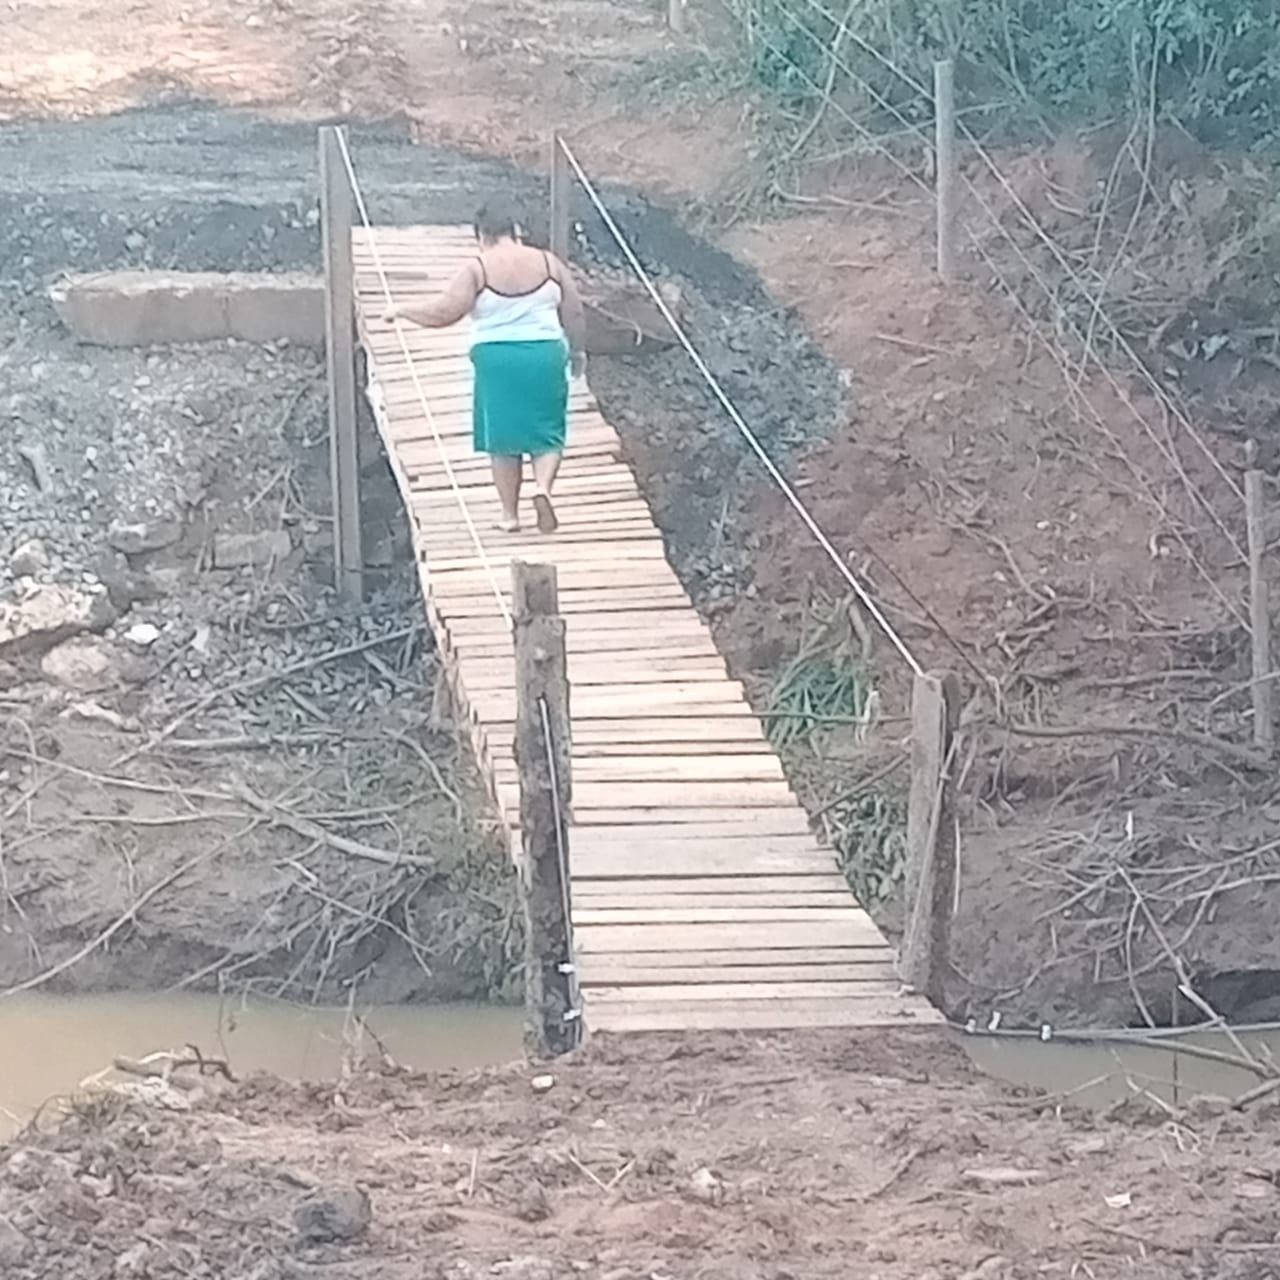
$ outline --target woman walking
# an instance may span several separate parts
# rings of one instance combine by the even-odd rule
[[[471,321],[471,358],[474,368],[473,440],[476,451],[488,454],[503,513],[499,529],[518,533],[524,456],[531,457],[534,480],[533,501],[539,531],[549,535],[559,526],[551,496],[565,446],[570,372],[577,377],[583,370],[584,317],[580,297],[567,267],[555,256],[526,245],[513,210],[492,201],[477,213],[474,226],[480,254],[463,268],[438,300],[425,305],[391,309],[385,318],[432,328],[445,328],[469,316]]]

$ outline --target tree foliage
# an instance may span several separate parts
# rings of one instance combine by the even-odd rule
[[[1280,0],[742,0],[749,8],[754,73],[768,86],[807,98],[825,85],[830,65],[829,51],[845,19],[848,27],[839,40],[839,57],[863,80],[905,114],[924,111],[921,95],[908,84],[928,85],[934,59],[951,56],[957,61],[957,88],[962,107],[1025,122],[1030,112],[1047,123],[1101,124],[1137,103],[1157,101],[1162,112],[1207,141],[1255,140],[1280,134]],[[893,64],[906,78],[891,71],[877,54]]]

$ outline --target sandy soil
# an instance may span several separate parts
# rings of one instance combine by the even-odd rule
[[[845,400],[759,414],[784,445],[804,446],[797,417],[818,417],[824,442],[796,464],[806,499],[875,588],[921,661],[960,668],[974,693],[966,718],[963,886],[953,1013],[1117,1020],[1137,1017],[1144,982],[1168,993],[1159,931],[1145,927],[1145,899],[1207,982],[1240,970],[1280,970],[1267,896],[1273,856],[1257,837],[1272,783],[1236,751],[1249,730],[1238,688],[1247,654],[1239,613],[1238,443],[1212,433],[1240,426],[1209,401],[1198,404],[1188,433],[1179,401],[1152,397],[1132,375],[1075,369],[1058,345],[1023,334],[1018,308],[1044,318],[1046,306],[1029,301],[1008,249],[981,235],[963,286],[943,292],[928,272],[928,208],[914,187],[862,156],[771,176],[772,202],[761,204],[761,143],[773,121],[697,43],[672,43],[655,10],[606,4],[293,6],[218,2],[138,8],[121,23],[77,3],[43,4],[28,15],[0,80],[0,98],[14,116],[84,115],[191,94],[293,117],[335,112],[398,116],[424,143],[450,143],[541,169],[550,128],[566,126],[590,170],[662,197],[692,221],[741,213],[718,241],[757,268],[777,299],[794,305],[832,363]],[[764,688],[806,624],[815,593],[833,588],[768,487],[743,484],[720,498],[712,547],[728,549],[718,592],[707,556],[685,568],[737,668]],[[728,435],[693,391],[679,393],[708,426],[705,453],[687,466],[688,418],[631,423],[634,457],[677,542],[686,501],[704,535]],[[1069,146],[1001,157],[1011,190],[1056,233],[1082,235],[1067,225],[1111,160],[1103,151]],[[883,643],[875,659],[888,717],[872,746],[841,742],[840,768],[799,779],[816,806],[895,752],[908,681]],[[1156,878],[1135,888],[1116,871],[1117,856],[1132,845]],[[624,374],[605,406],[628,427]],[[969,175],[986,199],[1001,195],[979,165]],[[709,43],[725,36],[704,14]],[[995,281],[1012,274],[1012,303]]]
[[[294,1087],[270,1079],[203,1087],[211,1096],[181,1095],[179,1114],[103,1095],[78,1101],[73,1117],[51,1136],[29,1135],[0,1151],[0,1255],[10,1276],[95,1280],[123,1275],[268,1280],[310,1276],[461,1280],[482,1275],[609,1280],[868,1276],[886,1280],[1024,1280],[1037,1276],[1256,1278],[1274,1274],[1279,1248],[1271,1111],[1228,1113],[1207,1105],[1184,1112],[1082,1114],[1053,1098],[1029,1098],[974,1077],[960,1053],[933,1039],[818,1035],[800,1042],[743,1038],[601,1041],[577,1061],[556,1063],[549,1092],[538,1092],[539,1066],[415,1079],[353,1069],[336,1087]]]

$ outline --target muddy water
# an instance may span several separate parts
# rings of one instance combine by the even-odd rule
[[[1145,1092],[1174,1106],[1201,1095],[1236,1097],[1258,1083],[1258,1077],[1250,1071],[1194,1055],[1195,1048],[1239,1058],[1239,1051],[1224,1034],[1195,1032],[1176,1036],[1160,1035],[1161,1048],[1117,1041],[1076,1044],[1054,1041],[1043,1043],[1037,1038],[961,1037],[960,1043],[980,1069],[1010,1082],[1039,1088],[1056,1095],[1069,1095],[1072,1104],[1097,1108]],[[1280,1059],[1280,1031],[1240,1029],[1236,1036],[1247,1053],[1257,1060]]]
[[[342,1054],[345,1011],[305,1009],[271,1002],[221,1001],[214,996],[112,995],[85,997],[19,997],[0,1001],[0,1139],[10,1134],[48,1097],[71,1092],[122,1055],[133,1059],[194,1043],[207,1055],[226,1056],[237,1073],[263,1070],[291,1079],[325,1079],[337,1076]],[[415,1069],[468,1068],[509,1062],[521,1054],[521,1012],[510,1009],[474,1006],[400,1007],[377,1010],[367,1020],[396,1062]]]
[[[344,1010],[304,1008],[266,1001],[220,1000],[210,995],[114,995],[69,998],[34,996],[0,1001],[0,1140],[9,1135],[49,1096],[71,1093],[121,1056],[137,1059],[154,1052],[194,1044],[207,1054],[225,1056],[238,1074],[264,1070],[291,1079],[329,1079],[338,1074],[343,1048]],[[959,1043],[982,1071],[1014,1083],[1039,1088],[1086,1107],[1103,1106],[1143,1091],[1175,1105],[1197,1095],[1236,1096],[1258,1082],[1253,1073],[1191,1055],[1192,1046],[1236,1056],[1238,1051],[1224,1036],[1191,1032],[1162,1048],[1116,1042],[1084,1045],[1027,1038],[958,1037]],[[397,1062],[414,1069],[469,1068],[507,1063],[521,1055],[521,1011],[513,1009],[476,1006],[398,1006],[370,1013],[368,1023]],[[1239,1037],[1249,1054],[1280,1057],[1280,1031],[1241,1030]]]

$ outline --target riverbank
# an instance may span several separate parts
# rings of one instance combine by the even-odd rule
[[[0,1151],[0,1251],[6,1274],[92,1280],[134,1274],[159,1280],[205,1274],[224,1280],[289,1280],[322,1272],[336,1280],[467,1280],[471,1277],[775,1280],[863,1275],[884,1280],[1000,1280],[1122,1273],[1143,1280],[1190,1276],[1255,1280],[1280,1264],[1272,1137],[1275,1109],[1235,1113],[1205,1105],[1164,1110],[1138,1101],[1101,1114],[1078,1111],[1063,1097],[1034,1096],[979,1076],[941,1035],[819,1034],[796,1037],[707,1036],[596,1041],[571,1061],[469,1072],[403,1075],[367,1040],[335,1083],[294,1085],[264,1076],[234,1083],[203,1074],[199,1093],[154,1089],[148,1104],[110,1095],[85,1096],[57,1131],[31,1133]]]

